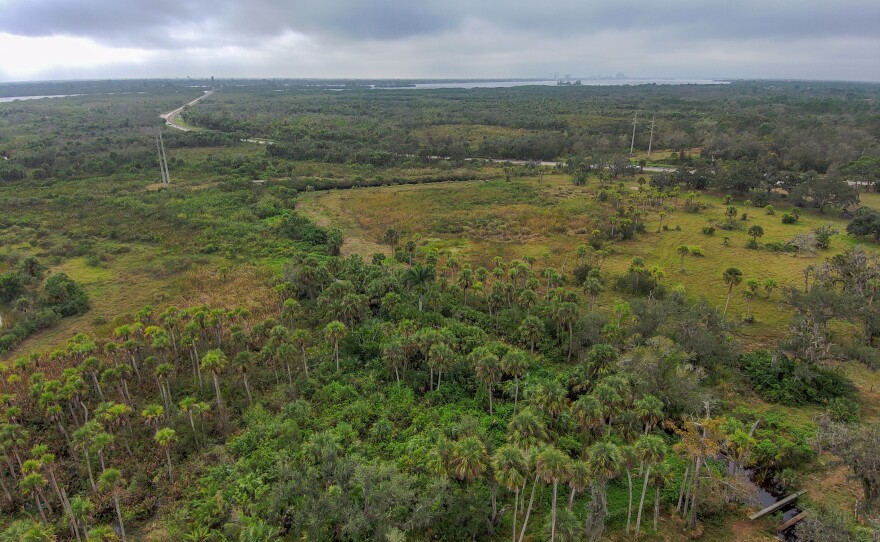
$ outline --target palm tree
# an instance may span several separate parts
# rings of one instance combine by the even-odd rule
[[[509,440],[517,446],[529,450],[535,448],[547,440],[548,436],[547,430],[542,417],[530,407],[526,407],[517,414],[513,416],[508,424],[508,430]]]
[[[101,474],[98,485],[101,490],[109,492],[113,501],[117,516],[122,541],[127,542],[119,498],[123,487],[126,483],[119,470],[115,468],[108,468]]]
[[[728,267],[723,273],[723,281],[728,287],[727,299],[722,316],[723,318],[726,314],[729,304],[733,288],[741,283],[743,276],[743,274],[741,270],[735,267]]]
[[[461,439],[456,442],[451,450],[450,459],[451,472],[459,479],[469,482],[473,481],[485,471],[488,461],[488,455],[485,446],[479,438],[475,436],[469,436]]]
[[[585,461],[579,460],[572,460],[571,467],[568,483],[571,490],[567,509],[572,511],[576,495],[583,492],[588,485],[591,478],[591,473],[589,467]]]
[[[201,369],[210,372],[212,376],[218,408],[222,408],[222,400],[219,382],[219,374],[226,368],[227,360],[225,353],[221,350],[217,349],[212,349],[205,353],[201,361]]]
[[[519,327],[519,332],[522,337],[529,345],[531,354],[534,355],[535,347],[536,343],[545,335],[546,331],[543,321],[539,318],[535,316],[527,316],[521,323]]]
[[[341,321],[332,321],[325,326],[324,331],[325,338],[332,343],[337,373],[339,370],[339,341],[345,337],[349,329]]]
[[[644,426],[644,434],[649,434],[656,425],[663,417],[663,402],[655,396],[649,394],[635,401],[634,405],[636,413],[643,422]]]
[[[754,244],[757,244],[757,239],[763,236],[764,232],[763,228],[759,225],[756,224],[749,227],[747,234],[753,238]]]
[[[636,522],[636,537],[638,537],[640,530],[642,516],[642,512],[652,466],[663,461],[665,454],[665,444],[660,436],[653,435],[645,435],[640,437],[635,446],[636,453],[644,466],[645,472],[644,482]]]
[[[596,542],[601,539],[604,529],[604,521],[607,514],[607,482],[613,478],[619,473],[622,462],[622,458],[619,448],[614,444],[608,441],[601,441],[592,445],[587,452],[587,462],[594,477],[594,481],[591,489],[592,497],[589,514],[587,521],[587,530],[590,534],[590,542]]]
[[[497,450],[492,459],[492,466],[494,473],[495,480],[510,491],[514,492],[515,498],[513,507],[512,532],[512,542],[516,542],[517,520],[517,515],[520,489],[526,481],[527,467],[524,455],[520,449],[510,445],[505,445]]]
[[[568,391],[558,380],[548,380],[535,387],[531,394],[531,402],[541,411],[551,417],[556,418],[565,410],[568,402]]]
[[[437,380],[435,390],[439,390],[443,370],[451,367],[454,360],[455,354],[451,347],[445,342],[437,342],[431,346],[428,358],[428,362],[432,370],[437,371]]]
[[[48,525],[47,517],[41,499],[45,500],[45,498],[41,497],[43,488],[47,486],[48,482],[46,478],[41,474],[37,472],[27,472],[19,483],[22,493],[26,496],[32,496],[37,507],[40,516],[44,524]],[[25,464],[29,463],[34,460],[28,460]],[[44,503],[49,506],[48,502]]]
[[[551,542],[555,542],[556,510],[557,504],[558,485],[560,481],[566,482],[570,476],[571,470],[571,461],[568,455],[554,447],[547,447],[539,453],[536,458],[536,472],[540,478],[546,483],[553,483],[553,488],[551,510]]]
[[[80,527],[86,540],[89,540],[88,525],[88,520],[94,512],[94,505],[89,498],[76,495],[70,499],[69,506],[72,516],[74,524],[78,530]]]
[[[653,527],[655,532],[657,530],[660,507],[660,489],[670,481],[671,471],[667,464],[663,463],[659,463],[652,469],[651,483],[655,489]]]
[[[516,348],[509,348],[501,360],[501,367],[504,372],[514,378],[515,386],[514,414],[516,414],[517,408],[520,380],[525,374],[528,368],[529,362],[529,356],[523,351]]]
[[[587,294],[590,301],[590,310],[593,310],[597,296],[602,292],[602,284],[599,278],[595,277],[586,277],[583,288],[585,293]]]
[[[237,353],[234,358],[234,363],[241,373],[248,403],[249,405],[253,403],[252,395],[250,389],[248,378],[248,370],[251,364],[252,358],[251,352],[245,350]]]
[[[195,397],[189,396],[182,399],[179,404],[180,411],[181,411],[186,413],[193,433],[193,437],[197,448],[199,445],[198,433],[194,421],[194,414],[196,409],[197,401]]]
[[[467,294],[468,290],[474,285],[474,278],[472,270],[468,267],[464,267],[461,271],[457,282],[460,288],[461,286],[463,293],[463,301],[466,306],[467,303]]]
[[[419,312],[423,311],[423,297],[425,290],[434,281],[436,274],[435,268],[430,265],[415,265],[405,270],[403,277],[404,283],[412,287],[416,290],[418,297],[418,302]]]
[[[176,430],[167,427],[158,430],[154,436],[155,441],[164,451],[166,457],[169,477],[169,482],[173,484],[172,464],[170,452],[171,447],[177,440]]]
[[[604,426],[604,415],[601,402],[592,395],[581,395],[572,405],[572,415],[584,431],[592,433],[597,431]]]
[[[158,429],[158,424],[164,413],[164,409],[161,405],[153,404],[149,404],[141,411],[141,415],[147,423],[149,425],[155,429]]]
[[[90,456],[90,451],[92,438],[98,428],[94,419],[85,424],[73,433],[72,438],[74,445],[83,451],[90,483],[93,490],[95,485]]]
[[[469,360],[472,365],[479,380],[487,386],[489,402],[489,411],[490,417],[493,413],[493,405],[492,401],[493,389],[493,385],[497,384],[501,378],[501,366],[498,358],[492,351],[485,347],[478,347],[473,350],[469,356]]]
[[[567,327],[568,333],[568,361],[571,361],[573,346],[573,326],[577,321],[579,314],[578,308],[576,304],[572,302],[565,302],[560,304],[555,314],[555,317],[559,325]]]
[[[676,251],[680,257],[680,272],[683,273],[685,272],[684,265],[684,260],[686,256],[690,253],[689,247],[685,245],[681,245],[677,247]]]
[[[307,349],[311,342],[311,333],[306,329],[296,329],[291,334],[290,339],[292,343],[300,349],[302,355],[302,359],[305,377],[309,378],[307,355]]]

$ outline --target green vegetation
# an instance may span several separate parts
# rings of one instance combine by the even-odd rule
[[[0,104],[0,238],[0,453],[0,540],[480,540],[751,539],[773,536],[778,523],[741,522],[756,483],[784,490],[808,489],[801,506],[814,510],[797,531],[803,540],[869,540],[880,516],[877,462],[880,261],[873,226],[880,197],[870,189],[878,148],[876,86],[739,83],[707,87],[580,87],[418,91],[371,90],[352,82],[344,92],[246,80],[183,111],[194,132],[165,132],[172,185],[160,186],[154,147],[159,115],[199,95],[179,82],[108,82],[104,94]],[[621,154],[633,108],[658,110],[657,156]],[[639,160],[667,169],[640,172]]]

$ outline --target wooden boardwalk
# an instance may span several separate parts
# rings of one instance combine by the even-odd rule
[[[796,500],[797,498],[806,493],[806,490],[802,490],[782,499],[771,505],[749,516],[749,519],[753,521],[782,508]]]

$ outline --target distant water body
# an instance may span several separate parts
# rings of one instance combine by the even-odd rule
[[[374,86],[374,88],[382,90],[421,89],[434,89],[457,88],[465,89],[480,88],[506,88],[522,86],[557,86],[557,80],[500,80],[496,81],[483,80],[479,81],[473,81],[422,83],[417,83],[413,85],[393,87]],[[686,79],[643,79],[627,78],[625,79],[581,79],[581,86],[596,86],[647,85],[651,84],[662,85],[703,85],[728,84],[728,81],[718,80]],[[578,86],[576,85],[563,85],[567,86]]]
[[[51,95],[29,96],[4,97],[0,97],[0,103],[10,102],[14,101],[23,100],[30,100],[48,98],[59,98],[76,96],[80,96],[80,94],[64,94],[62,95]]]

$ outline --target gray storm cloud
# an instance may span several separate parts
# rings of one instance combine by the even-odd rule
[[[846,78],[868,80],[880,79],[880,35],[875,27],[880,18],[880,3],[875,0],[797,1],[748,0],[725,2],[700,0],[640,1],[426,0],[256,0],[244,1],[222,0],[0,0],[0,32],[22,36],[81,36],[110,47],[128,47],[176,54],[178,68],[258,72],[265,76],[453,76],[544,75],[556,69],[587,75],[609,70],[660,76]],[[222,47],[234,52],[226,57],[209,53]],[[161,60],[149,69],[161,70]]]

